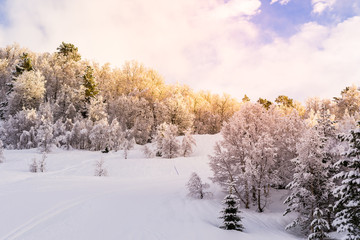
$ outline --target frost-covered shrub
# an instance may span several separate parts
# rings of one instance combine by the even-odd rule
[[[94,176],[108,176],[108,172],[104,165],[104,159],[102,159],[98,161],[95,164],[95,169]]]
[[[198,175],[197,173],[193,172],[187,184],[186,185],[189,191],[188,196],[194,198],[199,199],[210,198],[212,197],[212,193],[210,192],[205,192],[205,189],[207,189],[211,186],[210,185],[206,183],[202,183],[201,179]]]

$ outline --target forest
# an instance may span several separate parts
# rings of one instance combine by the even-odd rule
[[[360,239],[360,127],[360,89],[355,85],[346,87],[331,99],[308,98],[304,104],[284,95],[279,95],[274,101],[262,98],[253,101],[246,96],[239,100],[225,93],[220,95],[205,91],[194,92],[189,86],[179,84],[171,85],[166,83],[159,73],[135,61],[126,62],[121,68],[113,68],[108,64],[103,65],[83,59],[77,47],[70,43],[62,42],[54,53],[36,53],[15,44],[0,49],[0,145],[7,149],[26,149],[37,148],[42,152],[49,152],[55,147],[66,149],[80,149],[105,152],[131,149],[136,144],[143,145],[154,142],[153,148],[146,147],[144,153],[148,157],[173,158],[190,155],[195,142],[192,135],[221,133],[222,140],[218,141],[210,157],[210,167],[213,173],[212,182],[221,185],[225,192],[229,191],[226,202],[233,204],[229,196],[238,199],[241,207],[248,208],[254,205],[257,212],[264,212],[268,206],[271,189],[290,189],[290,194],[285,201],[287,208],[284,214],[297,213],[297,217],[286,228],[298,228],[310,239],[326,239],[329,231],[345,231],[348,239]],[[192,196],[203,198],[202,185],[190,187]],[[188,186],[193,186],[199,179],[194,175]],[[182,145],[176,140],[176,136],[183,136]],[[229,221],[240,222],[240,217]],[[240,224],[238,230],[244,227]],[[226,222],[225,229],[229,226]]]

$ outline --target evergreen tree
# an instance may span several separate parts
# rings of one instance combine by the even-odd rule
[[[31,164],[29,166],[29,171],[31,172],[35,172],[33,173],[38,172],[38,164],[36,158],[33,158]]]
[[[291,212],[297,212],[297,217],[285,228],[287,229],[300,226],[305,234],[308,234],[311,230],[311,224],[313,220],[313,214],[316,207],[324,208],[328,206],[330,193],[333,186],[329,178],[328,169],[326,165],[323,161],[322,148],[322,141],[317,131],[313,129],[309,129],[300,140],[299,144],[297,146],[298,158],[294,160],[295,166],[294,180],[289,183],[288,187],[291,191],[291,193],[287,198],[284,203],[289,205],[284,214],[285,215]]]
[[[336,212],[336,217],[333,223],[333,225],[337,227],[337,231],[341,232],[346,231],[347,233],[346,240],[360,240],[360,123],[359,121],[357,128],[353,130],[347,135],[342,137],[343,140],[348,142],[350,146],[349,150],[343,154],[343,158],[338,161],[336,165],[342,168],[341,172],[335,175],[335,178],[341,179],[341,185],[334,190],[334,195],[336,196],[337,200],[334,207]]]
[[[90,103],[90,99],[94,98],[99,92],[97,89],[97,84],[95,83],[94,70],[91,66],[87,66],[86,71],[85,69],[85,74],[83,75],[83,79],[84,83],[83,84],[85,88],[85,98],[86,102]]]
[[[325,233],[330,229],[328,222],[324,219],[323,218],[323,212],[318,208],[316,208],[313,215],[314,219],[311,224],[312,231],[313,232],[309,235],[308,240],[323,240],[329,238],[328,234]]]
[[[210,187],[210,185],[206,183],[202,183],[201,179],[198,175],[197,173],[193,172],[186,186],[188,186],[187,187],[189,191],[188,196],[194,198],[201,199],[205,198],[209,198],[213,195],[212,194],[211,192],[205,192],[205,188],[206,189]]]
[[[62,56],[70,60],[76,61],[80,61],[81,60],[81,56],[78,52],[78,48],[74,46],[74,44],[62,42],[60,46],[57,48],[58,52],[57,52],[59,56]]]
[[[46,170],[46,163],[47,155],[45,151],[44,151],[42,155],[42,157],[38,164],[38,171],[41,172],[45,172]]]
[[[233,183],[229,183],[229,194],[224,198],[223,203],[225,206],[223,211],[221,211],[222,215],[220,218],[223,219],[223,225],[219,227],[226,230],[232,230],[243,231],[244,229],[243,225],[241,224],[241,220],[242,218],[238,215],[240,212],[238,209],[238,198],[233,193]]]

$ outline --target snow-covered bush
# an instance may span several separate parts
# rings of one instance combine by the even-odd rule
[[[46,170],[46,162],[47,156],[45,150],[42,155],[42,157],[40,161],[38,163],[38,172],[45,172]]]
[[[177,157],[179,153],[180,147],[179,141],[176,138],[178,130],[177,126],[172,124],[163,123],[158,127],[156,139],[157,147],[157,155],[162,157],[165,158],[173,158]]]
[[[105,162],[104,159],[102,159],[97,161],[96,160],[95,167],[94,176],[108,176],[108,172],[104,165]]]
[[[190,197],[199,199],[210,198],[212,197],[212,193],[210,192],[205,192],[205,188],[206,189],[210,187],[210,185],[206,183],[202,183],[201,179],[198,175],[197,173],[193,172],[187,184],[186,185],[189,191],[188,196]]]
[[[32,172],[38,172],[38,164],[36,159],[35,156],[32,160],[32,161],[29,166],[29,171]]]
[[[143,149],[143,152],[146,158],[151,158],[155,157],[155,153],[154,152],[151,148],[150,146],[146,145],[145,145]]]
[[[185,134],[185,135],[182,140],[181,149],[181,155],[185,157],[191,156],[190,155],[193,151],[193,146],[196,146],[196,141],[192,136],[189,130]]]

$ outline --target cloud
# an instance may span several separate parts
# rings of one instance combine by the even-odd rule
[[[135,59],[160,72],[168,83],[180,82],[189,85],[197,90],[204,89],[219,93],[227,92],[240,99],[247,93],[254,101],[259,97],[273,99],[282,93],[303,101],[308,96],[331,97],[337,95],[346,86],[357,82],[360,78],[360,71],[357,65],[360,61],[360,17],[353,17],[334,26],[325,27],[314,22],[310,22],[300,26],[298,32],[290,38],[280,38],[273,32],[271,41],[263,42],[262,27],[251,22],[251,17],[260,13],[261,2],[257,0],[233,0],[225,2],[217,0],[185,0],[179,1],[157,0],[150,1],[144,0],[105,0],[101,1],[89,0],[34,0],[30,1],[20,0],[6,1],[7,25],[0,26],[0,46],[16,42],[35,51],[43,51],[54,52],[62,41],[75,43],[83,57],[104,63],[109,62],[119,67],[127,60]]]
[[[271,3],[269,4],[273,4],[278,2],[279,3],[282,5],[285,5],[289,3],[291,1],[289,0],[271,0]]]
[[[332,7],[336,2],[336,0],[312,0],[313,12],[313,13],[320,14],[326,10],[327,9],[331,9]]]

